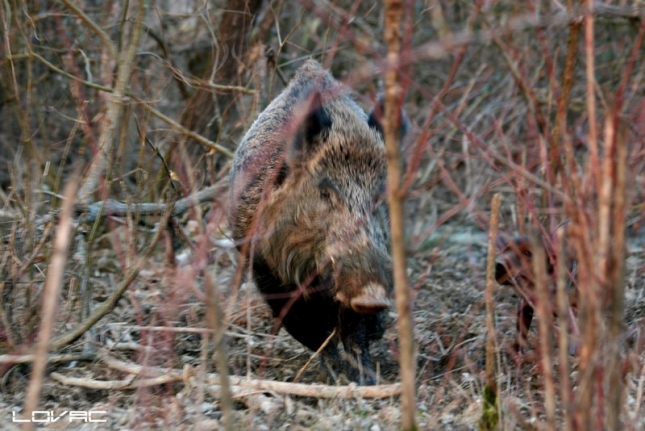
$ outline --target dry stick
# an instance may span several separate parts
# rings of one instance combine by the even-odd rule
[[[594,31],[593,0],[586,0],[585,27],[585,49],[587,96],[587,104],[589,127],[589,134],[588,141],[590,149],[590,154],[591,172],[595,177],[596,187],[600,187],[600,169],[597,136],[596,112],[595,99],[595,88],[596,84],[595,79],[594,39]]]
[[[610,121],[613,121],[616,127],[615,141],[616,165],[614,170],[615,176],[613,193],[614,201],[612,219],[612,232],[613,248],[610,258],[612,262],[607,278],[611,292],[610,318],[608,324],[609,345],[608,380],[608,392],[607,429],[620,429],[620,415],[623,404],[623,388],[621,370],[621,347],[620,336],[623,329],[624,299],[624,267],[626,243],[626,223],[627,209],[629,205],[626,191],[627,159],[627,142],[628,138],[626,125],[618,119],[616,113]]]
[[[360,386],[353,385],[345,386],[334,386],[290,383],[259,380],[242,380],[230,387],[231,394],[237,397],[248,395],[250,391],[273,392],[281,394],[307,397],[345,399],[358,398],[387,398],[398,395],[400,391],[400,385]],[[170,370],[167,374],[140,380],[134,380],[134,374],[123,380],[104,381],[87,378],[69,377],[55,372],[51,374],[52,379],[67,385],[83,387],[92,389],[111,390],[127,390],[185,381],[184,376],[180,370]],[[211,385],[210,390],[215,389],[219,398],[221,397],[222,387],[214,382],[220,377],[216,374],[207,374],[207,384]]]
[[[109,216],[124,217],[130,214],[135,213],[140,216],[151,215],[159,215],[168,211],[169,205],[172,209],[171,216],[177,216],[185,212],[189,209],[204,202],[212,201],[217,195],[222,193],[222,187],[219,183],[218,184],[205,188],[184,198],[178,200],[171,204],[163,203],[137,203],[139,204],[125,203],[110,199],[89,204],[79,205],[75,206],[75,213],[85,213],[83,217],[83,222],[88,223],[95,221],[100,216]]]
[[[229,158],[233,158],[233,153],[227,149],[184,127],[174,120],[155,109],[141,99],[132,95],[128,95],[138,102],[149,112],[186,136],[191,138],[225,155]]]
[[[309,366],[313,360],[313,359],[317,357],[328,344],[332,338],[336,335],[336,327],[323,343],[301,368],[298,372],[293,380],[294,383],[298,381],[302,374]]]
[[[236,386],[268,392],[307,397],[338,399],[367,398],[389,398],[401,394],[401,385],[397,384],[368,386],[357,386],[353,384],[345,386],[333,386],[317,384],[304,384],[284,382],[279,382],[263,380],[248,380],[231,376],[231,382]],[[216,382],[218,377],[209,375],[209,383]]]
[[[527,215],[529,210],[528,193],[528,189],[526,183],[526,179],[520,175],[517,178],[517,191],[516,195],[517,215],[517,224],[519,235],[527,235],[526,229]],[[521,153],[520,166],[522,170],[528,170],[527,165],[527,148],[523,148]]]
[[[97,358],[95,354],[72,353],[67,354],[49,355],[46,361],[48,363],[74,362],[77,361],[93,361]],[[5,355],[0,355],[0,364],[21,364],[34,362],[38,356],[35,354],[25,354],[17,355],[7,354]]]
[[[606,297],[604,292],[611,288],[611,270],[612,228],[612,224],[621,222],[612,220],[612,213],[613,199],[618,191],[614,191],[615,167],[614,159],[616,150],[615,127],[612,112],[607,112],[604,130],[604,152],[602,162],[601,182],[597,183],[598,193],[598,206],[596,260],[597,280],[596,289],[593,293],[593,297],[592,321],[596,329],[594,333],[595,340],[607,338],[606,327],[602,323],[603,317],[602,313]],[[603,362],[607,358],[605,349],[597,349],[598,345],[596,340],[592,350],[596,359],[592,364],[592,370],[602,370]],[[596,402],[596,420],[602,421],[604,410],[607,406],[607,399],[599,397]],[[589,389],[593,386],[592,380],[596,380],[596,371],[585,374],[589,379]],[[617,382],[610,382],[610,386],[617,384]],[[624,220],[622,226],[624,230]]]
[[[37,406],[43,381],[43,377],[48,357],[49,342],[53,330],[59,297],[64,274],[67,255],[72,229],[72,210],[78,182],[76,178],[72,178],[65,187],[64,200],[59,224],[57,230],[50,264],[47,271],[47,276],[42,296],[42,317],[39,331],[30,383],[27,392],[24,407],[24,416],[29,418]],[[33,429],[33,422],[27,422],[23,428],[27,431]]]
[[[413,324],[411,316],[410,292],[407,280],[403,215],[403,197],[401,190],[400,138],[402,91],[399,81],[399,54],[401,50],[401,26],[403,11],[403,2],[399,0],[384,0],[385,22],[384,36],[388,46],[387,62],[388,66],[385,75],[385,113],[383,123],[387,153],[388,171],[388,200],[390,208],[394,273],[394,282],[398,320],[400,351],[400,372],[403,391],[401,399],[402,419],[401,426],[403,430],[416,430],[415,373],[415,354],[413,338]]]
[[[564,70],[562,76],[562,92],[557,104],[557,116],[551,143],[548,168],[552,170],[549,178],[554,182],[557,178],[561,167],[560,142],[562,135],[566,133],[567,113],[567,109],[572,86],[577,55],[578,38],[582,22],[578,20],[571,23],[569,30],[569,35],[567,47],[567,52]],[[550,230],[554,227],[550,225]]]
[[[576,421],[577,427],[584,430],[591,429],[591,418],[593,395],[593,380],[595,372],[596,340],[598,336],[597,303],[597,280],[595,272],[595,263],[580,269],[588,273],[589,282],[585,287],[586,292],[581,295],[581,318],[583,337],[583,341],[581,345],[579,363],[579,374],[580,378],[578,387]],[[587,104],[589,126],[590,168],[596,187],[600,187],[600,170],[598,156],[595,98],[594,59],[594,32],[593,0],[587,0],[587,8],[585,16],[585,52],[586,56]],[[582,243],[585,239],[580,237],[578,242]],[[596,258],[590,261],[595,262]]]
[[[302,384],[249,379],[236,376],[229,376],[230,383],[235,387],[236,386],[264,391],[271,391],[283,394],[321,398],[387,398],[401,394],[401,384],[396,384],[369,386],[357,386],[353,384],[345,386],[334,386],[315,384]],[[184,370],[169,369],[158,367],[147,367],[137,364],[120,361],[106,356],[102,361],[109,367],[126,373],[144,377],[156,377],[164,375],[176,376],[178,381],[184,380]],[[208,373],[205,377],[207,384],[217,384],[220,378],[218,374]]]
[[[118,73],[114,90],[108,104],[98,143],[98,149],[92,161],[84,183],[79,191],[79,200],[84,203],[92,202],[92,195],[98,184],[107,162],[106,158],[111,152],[116,135],[116,131],[119,124],[119,120],[123,112],[123,107],[126,97],[126,89],[133,69],[140,40],[148,4],[148,0],[139,0],[137,13],[127,51],[117,61]],[[108,40],[102,39],[113,55],[115,51],[114,45]],[[67,1],[66,5],[80,17],[82,12]],[[92,28],[98,28],[86,15],[84,21]]]
[[[223,413],[224,428],[228,431],[233,429],[233,419],[232,414],[233,406],[231,396],[227,359],[226,346],[224,337],[225,327],[223,320],[223,313],[219,303],[219,299],[217,289],[209,271],[203,271],[204,286],[206,293],[206,298],[207,312],[206,317],[208,324],[213,330],[212,336],[215,352],[215,357],[219,378],[218,382],[221,388],[221,395],[220,402]]]
[[[152,379],[142,380],[134,383],[135,375],[129,375],[123,380],[101,381],[87,378],[69,377],[53,371],[50,375],[52,379],[68,386],[78,386],[91,389],[104,390],[117,390],[130,389],[138,387],[144,387],[162,384],[177,381],[177,377],[168,375],[159,377]]]
[[[552,320],[552,309],[548,306],[550,303],[550,298],[547,278],[546,257],[545,251],[540,236],[540,232],[536,229],[532,229],[530,237],[530,241],[532,253],[532,260],[534,279],[537,296],[537,313],[539,328],[540,349],[545,389],[545,404],[548,429],[552,430],[556,430],[555,415],[555,391],[550,349]]]
[[[567,258],[565,248],[564,229],[558,229],[556,234],[557,236],[557,290],[556,297],[558,310],[559,342],[560,382],[561,387],[560,394],[564,419],[564,426],[563,431],[572,431],[571,386],[569,372],[569,344],[568,340],[569,332],[569,321],[568,317],[569,313],[569,304],[567,290],[568,281]]]
[[[597,322],[595,318],[597,283],[595,268],[595,259],[588,250],[592,250],[590,234],[591,229],[586,222],[584,208],[581,203],[572,213],[575,222],[571,225],[571,232],[574,239],[575,252],[578,263],[577,279],[579,291],[579,310],[580,344],[578,366],[578,373],[575,408],[575,429],[585,430],[590,429],[589,423],[592,405],[594,364],[596,352]]]
[[[486,382],[484,391],[484,395],[482,416],[480,420],[480,429],[491,430],[496,428],[499,420],[499,414],[497,397],[498,391],[495,368],[495,353],[496,349],[495,342],[496,337],[495,332],[495,309],[494,300],[495,278],[495,263],[496,249],[495,244],[498,233],[499,210],[501,203],[501,196],[497,193],[492,197],[489,231],[486,276],[485,302],[486,306]]]

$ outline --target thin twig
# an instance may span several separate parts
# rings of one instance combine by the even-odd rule
[[[560,142],[562,134],[566,133],[566,123],[569,100],[571,91],[573,84],[574,72],[578,49],[578,38],[582,22],[580,21],[574,21],[570,26],[566,57],[564,70],[562,76],[562,92],[557,104],[557,119],[553,131],[550,152],[550,158],[549,169],[553,170],[549,177],[553,182],[557,177],[561,166],[560,153]]]
[[[547,257],[540,237],[541,233],[536,229],[532,229],[530,240],[532,255],[533,274],[537,297],[537,312],[539,328],[539,332],[540,350],[545,389],[545,406],[547,418],[547,427],[551,430],[556,430],[555,415],[555,386],[554,384],[550,349],[552,320],[552,310],[550,306],[550,299],[547,275],[546,261]]]
[[[116,48],[112,42],[110,36],[101,29],[95,22],[73,3],[69,0],[61,0],[64,5],[66,6],[82,21],[99,36],[105,47],[109,51],[111,56],[116,60],[117,56]]]
[[[492,197],[488,241],[488,249],[486,273],[486,288],[485,293],[486,315],[486,381],[485,385],[482,416],[480,422],[480,429],[487,430],[491,430],[496,429],[499,419],[498,387],[496,378],[495,363],[496,342],[494,293],[495,287],[495,273],[496,239],[498,235],[499,214],[499,210],[501,203],[501,198],[500,194],[496,194]]]
[[[392,252],[394,271],[394,284],[398,322],[400,350],[400,374],[403,391],[401,399],[402,420],[401,425],[402,430],[416,430],[415,371],[416,367],[411,310],[410,290],[408,285],[405,249],[405,238],[403,212],[403,196],[401,192],[402,179],[400,158],[401,112],[403,93],[400,83],[400,59],[402,34],[403,2],[399,0],[385,0],[384,4],[385,22],[384,37],[388,45],[388,66],[385,73],[385,110],[383,124],[387,152],[388,172],[388,202],[390,207],[392,239]]]
[[[203,272],[204,287],[206,294],[206,302],[207,310],[206,319],[210,327],[213,331],[212,338],[215,350],[215,360],[219,377],[218,383],[221,389],[220,405],[224,415],[223,419],[224,425],[226,430],[233,430],[233,419],[232,414],[233,406],[231,396],[228,367],[226,347],[224,335],[225,331],[225,324],[223,321],[223,314],[217,289],[210,272],[207,270]]]
[[[560,380],[560,393],[564,422],[564,431],[571,431],[573,427],[571,404],[571,386],[569,372],[569,321],[568,317],[569,313],[569,303],[567,290],[568,280],[567,259],[565,245],[565,229],[558,229],[556,232],[557,246],[557,287],[556,298],[558,310],[559,342]]]
[[[131,97],[141,104],[146,110],[158,118],[170,125],[176,130],[187,136],[223,154],[229,158],[233,158],[233,153],[220,145],[213,142],[197,133],[190,130],[184,127],[174,120],[157,110],[153,108],[150,104],[135,96],[129,95]]]
[[[49,343],[53,330],[65,268],[72,230],[72,210],[78,183],[77,178],[72,178],[65,187],[64,200],[59,224],[56,233],[52,255],[42,296],[42,315],[36,348],[34,353],[35,357],[30,383],[27,389],[24,407],[25,416],[30,418],[32,413],[37,407],[48,357]],[[25,424],[25,431],[33,429],[33,423],[29,422]]]
[[[256,91],[245,87],[229,85],[225,85],[215,84],[210,82],[206,85],[214,90],[230,92],[239,92],[245,94],[254,95]]]
[[[337,331],[335,327],[332,332],[317,350],[307,361],[300,369],[297,373],[293,380],[294,383],[298,381],[301,376],[311,363],[323,350],[329,343],[332,338],[336,335]]]
[[[47,364],[56,363],[82,361],[93,361],[97,358],[95,354],[76,353],[70,353],[68,354],[63,354],[49,355],[46,360]],[[34,362],[37,356],[36,354],[24,354],[18,355],[6,354],[4,355],[0,355],[0,364],[21,364]]]

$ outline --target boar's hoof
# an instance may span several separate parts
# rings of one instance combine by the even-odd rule
[[[371,386],[376,385],[376,379],[374,371],[370,368],[364,369],[366,368],[361,369],[352,365],[349,362],[346,367],[345,374],[348,380],[356,383],[361,386]]]
[[[386,289],[381,284],[371,283],[364,287],[359,295],[352,298],[350,302],[351,308],[358,313],[363,314],[373,314],[382,311],[390,306],[391,302],[388,296]]]

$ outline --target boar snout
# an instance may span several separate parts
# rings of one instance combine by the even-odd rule
[[[358,296],[353,297],[350,301],[351,308],[358,313],[363,314],[374,314],[388,308],[391,304],[386,288],[380,284],[374,283],[369,283],[368,285],[364,286]]]
[[[532,255],[528,238],[524,237],[520,237],[512,239],[505,236],[501,236],[496,239],[496,246],[499,253],[495,262],[495,277],[497,282],[501,285],[515,286],[519,282],[527,282],[532,284],[533,280],[532,261],[531,262]]]
[[[336,298],[345,306],[360,314],[375,314],[391,306],[390,293],[392,289],[392,266],[391,259],[383,252],[373,247],[369,247],[360,251],[350,248],[343,257],[337,260],[334,269],[336,281]]]
[[[504,285],[509,284],[510,278],[507,270],[507,266],[498,258],[495,263],[495,279],[500,285]]]
[[[506,252],[498,256],[495,263],[495,280],[501,285],[507,285],[512,286],[517,282],[521,275],[521,269],[522,261],[521,263],[513,253]]]

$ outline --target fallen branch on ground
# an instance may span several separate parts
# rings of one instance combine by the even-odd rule
[[[172,203],[125,203],[110,199],[96,202],[86,205],[76,205],[75,210],[76,214],[84,213],[83,222],[90,223],[94,221],[100,216],[110,216],[123,217],[131,214],[146,215],[160,215],[165,213],[170,207],[172,210],[170,216],[174,217],[185,212],[190,208],[196,205],[213,200],[218,194],[222,194],[223,187],[219,184],[216,184]]]
[[[338,398],[342,399],[359,398],[387,398],[399,395],[401,391],[400,383],[372,386],[357,386],[353,384],[345,386],[333,386],[318,384],[304,384],[253,379],[252,380],[235,376],[229,376],[233,396],[247,396],[249,390],[273,392],[281,394],[321,398]],[[154,386],[171,382],[183,382],[189,385],[195,385],[190,382],[193,376],[192,368],[187,366],[185,370],[169,369],[157,367],[145,367],[137,364],[120,361],[104,356],[103,362],[111,368],[128,374],[130,376],[123,380],[103,381],[87,378],[68,377],[58,373],[52,373],[51,377],[55,380],[67,385],[96,389],[133,389],[146,386]],[[204,383],[215,389],[219,386],[219,375],[215,373],[207,373]],[[135,377],[143,377],[143,380],[134,380]]]
[[[72,353],[70,354],[49,355],[46,362],[50,364],[55,363],[82,361],[93,361],[96,359],[96,355],[92,354],[78,353]],[[28,354],[24,354],[14,355],[10,354],[0,355],[0,364],[19,364],[30,363],[35,360],[36,355],[32,353]]]

